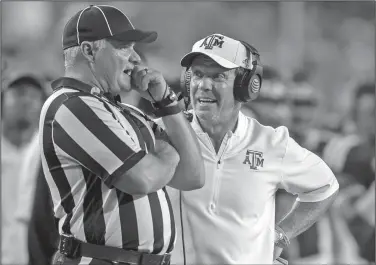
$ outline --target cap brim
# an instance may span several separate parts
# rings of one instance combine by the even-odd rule
[[[183,57],[181,61],[181,66],[186,67],[190,67],[195,56],[196,57],[198,55],[205,55],[209,57],[223,67],[229,69],[231,69],[239,67],[240,66],[223,58],[217,55],[209,53],[210,52],[190,52]]]
[[[117,34],[109,38],[114,39],[119,41],[130,42],[136,42],[149,43],[154,42],[157,38],[158,35],[157,32],[151,31],[143,31],[136,29],[132,30],[129,30],[122,33]]]

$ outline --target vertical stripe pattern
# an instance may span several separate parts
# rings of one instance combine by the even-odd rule
[[[94,244],[100,245],[104,245],[105,243],[103,231],[106,231],[104,216],[103,211],[103,206],[101,184],[101,180],[87,169],[83,167],[83,174],[86,184],[87,193],[83,201],[83,205],[84,209],[83,218],[85,235],[87,242]]]
[[[152,150],[154,146],[154,136],[148,123],[139,114],[135,114],[131,111],[125,112],[119,107],[102,99],[82,91],[63,87],[52,94],[43,107],[40,120],[40,139],[43,170],[53,198],[55,216],[59,219],[59,227],[60,233],[71,234],[82,241],[94,244],[112,246],[129,250],[142,251],[161,254],[172,250],[175,236],[175,230],[171,206],[165,190],[160,190],[145,196],[133,196],[116,189],[113,185],[115,179],[122,176],[125,172],[139,161],[146,154],[146,150]],[[88,264],[92,262],[90,258],[83,258],[77,263],[82,264]]]
[[[153,228],[154,238],[155,238],[153,247],[154,251],[153,252],[154,254],[158,254],[162,250],[164,243],[163,231],[164,232],[163,222],[153,222]],[[150,206],[150,207],[152,214],[152,218],[158,220],[163,220],[162,209],[159,207],[160,205],[159,197],[157,192],[155,192],[148,195]]]
[[[123,242],[122,248],[132,250],[138,250],[139,243],[139,239],[137,221],[135,205],[132,196],[128,194],[117,191],[117,195],[119,203],[119,215],[120,219],[121,231]],[[123,240],[128,238],[130,240]],[[127,214],[120,214],[125,213]]]
[[[45,126],[41,129],[43,129],[43,146],[42,146],[46,161],[52,177],[56,185],[59,194],[61,199],[60,204],[64,210],[67,215],[62,226],[62,232],[69,234],[70,232],[70,221],[72,217],[72,213],[75,206],[73,197],[71,193],[71,188],[68,181],[62,168],[59,160],[54,149],[52,135],[52,127],[55,115],[58,109],[66,98],[66,95],[62,94],[53,101],[47,111],[45,117]]]
[[[170,225],[171,229],[169,247],[168,245],[167,253],[169,253],[173,250],[175,242],[176,236],[176,229],[175,224],[172,207],[170,199],[166,190],[166,188],[163,188],[163,192],[164,192],[167,203],[169,210],[169,211],[165,211],[166,213],[169,212],[168,213],[170,217]]]

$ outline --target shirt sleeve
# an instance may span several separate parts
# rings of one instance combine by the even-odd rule
[[[288,137],[286,148],[286,152],[283,158],[282,165],[282,178],[281,185],[287,192],[298,195],[297,200],[303,202],[315,202],[324,200],[334,194],[339,188],[338,182],[330,168],[327,166],[323,160],[313,153],[297,144],[291,137]]]
[[[57,111],[52,125],[54,145],[60,149],[60,155],[73,159],[101,178],[110,188],[115,180],[122,175],[144,157],[146,153],[140,146],[138,140],[132,138],[129,132],[134,129],[130,126],[128,128],[123,126],[109,109],[105,107],[104,103],[93,97],[73,97],[67,100]]]

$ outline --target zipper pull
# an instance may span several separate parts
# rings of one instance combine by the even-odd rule
[[[219,159],[217,162],[217,169],[219,169],[219,164],[220,166],[221,162]]]

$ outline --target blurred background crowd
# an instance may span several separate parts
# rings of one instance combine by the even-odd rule
[[[158,31],[159,37],[155,43],[137,47],[148,65],[161,71],[168,82],[176,91],[180,90],[180,58],[189,51],[194,42],[211,33],[219,33],[249,42],[259,50],[264,67],[264,78],[260,97],[255,101],[243,105],[243,112],[270,126],[287,126],[295,140],[323,158],[336,174],[340,184],[340,194],[335,203],[320,221],[293,241],[283,255],[292,264],[367,264],[375,262],[375,64],[375,1],[314,2],[110,2],[102,3],[116,6],[128,15],[136,27]],[[48,264],[57,242],[55,221],[52,215],[48,189],[40,167],[37,132],[40,109],[46,97],[51,93],[50,82],[62,75],[64,70],[61,37],[63,28],[69,17],[89,4],[88,2],[23,2],[1,2],[2,47],[1,51],[2,71],[1,112],[2,125],[1,152],[1,235],[2,241],[1,264]],[[281,218],[286,206],[294,197],[280,191],[277,195],[277,219]],[[123,96],[123,101],[136,105],[144,104],[136,93]]]

